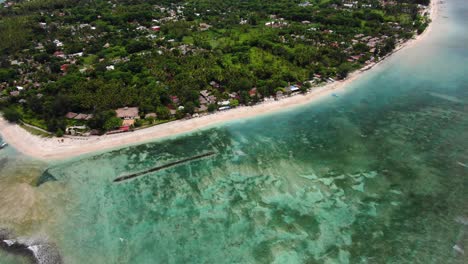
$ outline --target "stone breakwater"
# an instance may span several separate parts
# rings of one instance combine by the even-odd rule
[[[42,238],[36,238],[16,237],[13,232],[7,229],[0,229],[0,249],[4,250],[13,254],[21,255],[29,257],[33,263],[42,264],[59,264],[63,263],[62,258],[55,245]]]

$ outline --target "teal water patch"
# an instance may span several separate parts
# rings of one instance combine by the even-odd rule
[[[361,119],[362,113],[356,111],[340,111],[340,107],[312,108],[276,116],[274,123],[265,117],[251,122],[219,128],[168,141],[128,148],[57,166],[49,169],[58,181],[47,184],[63,184],[70,190],[62,217],[52,231],[65,256],[74,264],[91,259],[101,263],[129,262],[142,263],[200,263],[204,262],[231,263],[366,263],[385,258],[394,263],[428,263],[435,259],[439,261],[459,261],[452,248],[461,226],[454,219],[465,211],[466,205],[459,200],[465,196],[466,168],[456,165],[456,160],[466,160],[467,133],[458,133],[468,126],[468,120],[461,106],[450,101],[434,101],[428,96],[416,105],[403,101],[397,104],[387,104],[384,109],[369,112]],[[216,157],[195,161],[116,185],[111,182],[118,176],[202,153],[216,151]],[[439,247],[432,246],[435,240]]]

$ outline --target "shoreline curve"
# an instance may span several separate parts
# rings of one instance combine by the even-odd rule
[[[412,46],[424,38],[431,32],[433,25],[438,17],[439,0],[432,0],[429,7],[430,24],[423,33],[399,45],[389,54],[376,63],[370,64],[352,73],[345,79],[315,88],[310,92],[304,95],[298,95],[285,98],[278,101],[270,101],[251,106],[245,106],[226,111],[186,120],[178,120],[128,133],[90,137],[85,140],[81,140],[67,137],[61,142],[56,138],[44,138],[31,134],[16,124],[12,124],[0,117],[0,134],[3,140],[22,154],[44,161],[55,161],[64,160],[82,155],[103,152],[172,137],[199,130],[205,129],[231,121],[240,120],[292,109],[312,103],[331,95],[333,92],[342,91],[350,84],[365,75],[368,70],[376,68],[403,49]]]

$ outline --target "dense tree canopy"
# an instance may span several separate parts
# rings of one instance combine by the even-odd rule
[[[216,102],[201,102],[200,91],[206,90],[219,101],[229,100],[232,107],[242,104],[254,103],[263,97],[274,96],[291,84],[301,85],[306,81],[325,81],[329,78],[345,78],[349,73],[365,64],[376,61],[393,50],[398,42],[412,37],[415,32],[422,32],[428,23],[420,4],[427,5],[429,0],[407,0],[387,1],[363,0],[356,4],[350,1],[250,0],[128,0],[120,1],[88,0],[84,1],[66,0],[12,1],[0,9],[0,75],[1,101],[5,114],[14,118],[18,117],[52,131],[64,130],[70,124],[86,124],[90,127],[105,130],[112,129],[119,125],[113,109],[126,106],[139,106],[141,116],[155,112],[158,120],[169,120],[177,109],[176,116],[181,117],[200,111],[216,111]],[[93,118],[85,121],[77,121],[64,118],[67,112],[93,114]]]

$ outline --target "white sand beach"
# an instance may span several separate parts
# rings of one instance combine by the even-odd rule
[[[212,114],[186,120],[179,120],[127,133],[99,136],[93,136],[86,139],[81,139],[63,138],[63,140],[58,138],[45,138],[33,135],[28,132],[16,124],[9,123],[0,117],[0,133],[4,141],[12,146],[21,153],[42,160],[60,160],[94,152],[103,151],[150,141],[197,130],[229,121],[251,117],[304,105],[321,99],[329,96],[333,93],[345,89],[347,85],[361,77],[368,70],[373,67],[379,66],[385,60],[381,60],[380,62],[366,67],[351,74],[344,80],[331,83],[321,87],[313,88],[308,94],[289,97],[276,101],[269,101],[258,105],[241,107],[227,111],[219,112]],[[431,1],[430,13],[431,23],[425,32],[415,38],[408,41],[397,47],[394,52],[387,57],[391,56],[403,48],[412,46],[429,34],[433,25],[437,18],[438,8],[439,4],[437,0]]]

